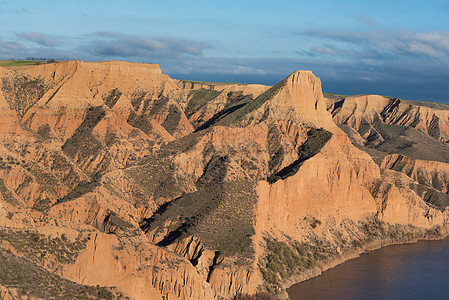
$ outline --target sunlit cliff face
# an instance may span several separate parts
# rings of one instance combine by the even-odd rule
[[[0,272],[0,293],[14,297],[25,294],[38,298],[61,297],[70,299],[73,288],[89,298],[180,299],[232,299],[238,295],[285,297],[285,288],[294,283],[318,275],[324,270],[370,248],[428,237],[437,238],[445,235],[447,192],[449,170],[447,158],[448,110],[376,96],[323,98],[321,81],[309,71],[296,71],[274,86],[211,83],[180,81],[163,74],[158,66],[114,61],[94,63],[70,61],[34,66],[0,68],[0,193],[0,259],[9,271]],[[33,270],[38,280],[31,282],[24,279],[25,270]]]

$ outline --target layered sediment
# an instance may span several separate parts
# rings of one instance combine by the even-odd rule
[[[158,65],[115,62],[91,63],[73,61],[36,66],[0,68],[1,85],[0,156],[0,258],[21,270],[32,266],[40,276],[53,276],[54,297],[70,298],[69,289],[75,286],[88,298],[177,299],[230,299],[246,295],[285,296],[284,289],[290,284],[309,277],[370,247],[444,235],[447,219],[449,172],[447,157],[449,128],[447,110],[437,105],[429,106],[376,96],[351,97],[331,100],[323,97],[320,80],[309,71],[296,71],[274,86],[202,83],[176,80],[162,73]],[[0,275],[0,294],[15,299],[19,295],[45,299],[45,284],[34,285],[21,279],[23,274]]]

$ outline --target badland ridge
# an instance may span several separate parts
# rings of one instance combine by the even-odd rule
[[[448,221],[449,187],[449,106],[372,95],[350,96],[323,95],[320,80],[309,71],[296,71],[274,86],[194,82],[172,79],[155,64],[68,61],[42,65],[0,68],[0,296],[4,299],[67,299],[83,297],[87,299],[224,299],[286,298],[285,288],[294,283],[318,275],[324,270],[368,250],[385,245],[445,236]]]

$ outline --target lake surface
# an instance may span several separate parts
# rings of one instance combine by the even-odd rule
[[[449,238],[439,241],[423,241],[413,244],[391,246],[374,251],[344,263],[334,268],[324,272],[321,276],[292,286],[288,291],[291,300],[304,299],[349,299],[353,300],[360,299],[441,299],[449,299]]]

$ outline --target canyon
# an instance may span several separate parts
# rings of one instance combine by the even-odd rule
[[[0,298],[5,299],[206,299],[284,299],[290,285],[318,275],[325,270],[367,251],[387,245],[447,237],[449,217],[449,105],[410,101],[374,95],[342,96],[322,93],[320,80],[310,71],[296,71],[274,86],[197,82],[173,79],[162,73],[159,65],[116,61],[102,62],[67,61],[36,66],[0,67]]]

